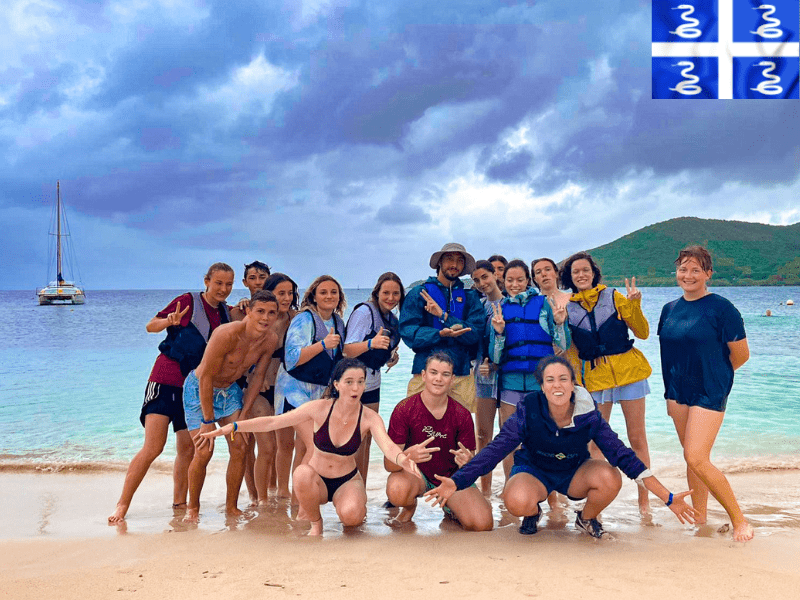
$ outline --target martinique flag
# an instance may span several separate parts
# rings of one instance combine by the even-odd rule
[[[795,0],[652,0],[652,98],[658,99],[798,99],[800,60],[800,2]]]

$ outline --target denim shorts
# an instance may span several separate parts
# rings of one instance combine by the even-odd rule
[[[185,379],[183,398],[185,418],[187,426],[190,431],[197,430],[202,425],[203,417],[199,394],[199,382],[193,370]],[[224,418],[242,409],[243,405],[243,391],[236,382],[225,388],[213,388],[213,399],[214,421]]]
[[[650,388],[647,379],[633,383],[603,390],[590,392],[594,401],[598,404],[609,403],[617,403],[621,401],[635,400],[646,397],[650,392]]]

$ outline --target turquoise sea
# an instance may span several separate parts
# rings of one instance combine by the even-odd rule
[[[31,291],[0,291],[0,310],[6,315],[0,359],[0,466],[3,470],[34,469],[43,471],[120,469],[140,449],[144,433],[138,418],[146,381],[163,335],[147,334],[144,324],[182,290],[150,290],[142,291],[88,291],[86,305],[39,307]],[[727,472],[800,468],[800,287],[749,287],[713,289],[733,302],[744,316],[752,358],[737,373],[723,428],[714,449],[714,458]],[[654,366],[647,412],[648,433],[654,469],[675,475],[682,471],[681,454],[673,426],[665,411],[657,339],[654,333],[662,306],[679,295],[679,288],[643,288],[643,307],[651,325],[651,338],[635,342]],[[401,346],[401,362],[383,378],[381,413],[387,422],[393,406],[403,398],[411,367],[411,351]],[[369,290],[346,290],[349,308],[368,297]],[[625,438],[621,410],[613,413],[611,425]],[[171,440],[162,458],[167,461],[175,455]],[[245,296],[244,290],[234,290],[232,300]],[[224,450],[214,460],[227,460]],[[786,306],[787,298],[799,304]],[[774,317],[763,317],[768,308]]]

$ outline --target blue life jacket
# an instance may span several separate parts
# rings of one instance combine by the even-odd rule
[[[337,314],[333,312],[334,326],[335,331],[340,337],[340,343],[337,347],[324,350],[306,362],[287,370],[288,374],[299,381],[319,385],[328,385],[334,368],[342,357],[346,329],[342,318]],[[312,344],[324,340],[329,332],[321,316],[315,310],[308,310],[313,318],[313,333]],[[284,367],[286,369],[285,355],[282,359]]]
[[[373,339],[381,328],[385,329],[388,333],[390,338],[390,345],[388,349],[371,349],[358,356],[358,359],[366,365],[369,369],[378,370],[388,363],[391,357],[392,351],[399,345],[400,339],[398,318],[390,312],[385,316],[372,301],[357,304],[353,311],[354,312],[361,306],[365,305],[369,308],[372,320],[371,323],[371,330],[366,336],[364,341]]]
[[[505,343],[500,368],[503,373],[510,372],[533,372],[541,358],[554,353],[553,346],[553,340],[549,333],[542,328],[539,322],[539,318],[545,299],[544,295],[537,295],[529,298],[525,306],[515,303],[503,302],[501,306],[505,323]]]
[[[578,351],[580,360],[593,361],[601,356],[623,354],[632,348],[634,342],[629,336],[627,324],[620,317],[615,305],[613,288],[606,288],[600,291],[598,299],[592,311],[588,311],[578,302],[570,301],[567,306],[569,324],[573,341]]]
[[[448,302],[439,286],[433,283],[425,283],[424,286],[427,292],[443,311],[462,321],[466,302],[466,296],[464,288],[451,288],[451,299],[449,307]],[[426,312],[427,318],[431,326],[438,330],[442,330],[444,326],[439,318],[434,317],[432,314]]]
[[[160,352],[178,363],[182,374],[185,377],[200,364],[206,346],[211,333],[211,327],[200,293],[190,293],[193,301],[191,321],[186,327],[174,326],[167,327],[167,337],[157,346]],[[230,314],[226,303],[220,302],[218,309],[221,323],[230,323]]]

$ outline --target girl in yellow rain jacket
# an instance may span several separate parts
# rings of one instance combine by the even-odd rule
[[[632,278],[630,285],[626,278],[626,295],[600,284],[601,272],[589,253],[579,252],[566,260],[561,272],[563,286],[572,290],[573,294],[567,307],[569,323],[573,345],[567,355],[586,389],[591,393],[603,417],[608,421],[614,404],[619,403],[624,414],[630,446],[642,462],[649,467],[650,461],[645,426],[645,397],[650,391],[647,379],[653,371],[642,352],[635,348],[628,332],[632,331],[637,338],[646,339],[649,335],[649,326],[641,308],[641,294]],[[641,515],[649,515],[648,490],[639,487],[639,507]],[[594,454],[599,457],[599,451],[594,448]]]

